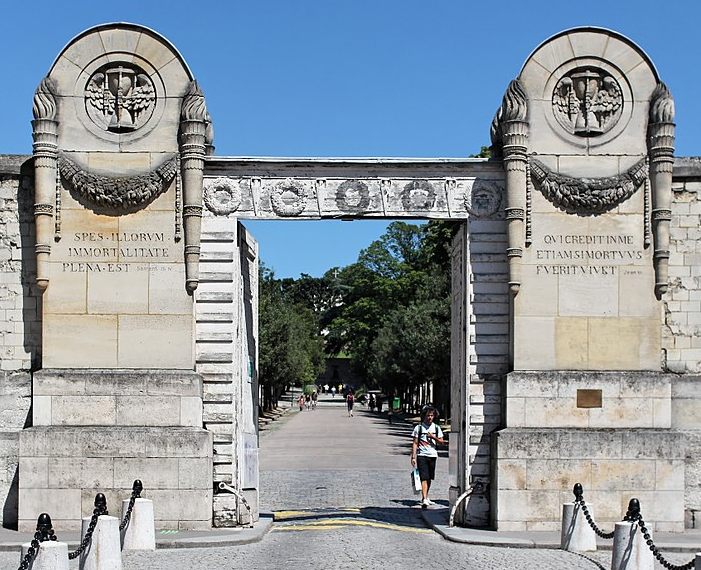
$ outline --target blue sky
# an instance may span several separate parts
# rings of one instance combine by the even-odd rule
[[[0,44],[6,85],[0,117],[0,154],[31,154],[32,93],[60,51],[75,35],[92,26],[107,22],[125,21],[148,26],[169,39],[182,54],[203,89],[214,122],[216,155],[304,157],[351,156],[421,157],[464,157],[489,144],[489,124],[510,80],[517,76],[525,59],[543,40],[564,29],[588,24],[613,29],[629,37],[647,52],[674,96],[677,110],[677,156],[701,155],[701,142],[695,139],[701,128],[701,41],[701,3],[693,0],[670,0],[664,4],[647,0],[497,2],[388,0],[241,0],[190,2],[150,0],[110,2],[14,2],[5,4],[0,25]],[[279,277],[296,277],[302,272],[318,276],[331,267],[352,264],[360,250],[382,234],[387,222],[323,222],[247,222],[261,245],[261,256]]]

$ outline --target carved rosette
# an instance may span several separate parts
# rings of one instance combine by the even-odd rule
[[[58,148],[58,131],[56,89],[52,80],[46,76],[36,90],[33,103],[33,148],[35,179],[35,205],[34,210],[36,238],[35,250],[37,265],[36,284],[42,292],[48,287],[49,279],[48,265],[51,249],[51,241],[53,233],[53,220],[55,204]]]
[[[493,119],[491,131],[492,143],[495,155],[503,157],[506,174],[506,189],[507,201],[505,210],[508,223],[508,242],[507,251],[509,263],[509,287],[512,294],[517,294],[520,287],[521,260],[525,241],[524,236],[527,180],[526,173],[528,162],[526,153],[528,144],[529,126],[527,121],[528,109],[526,94],[517,78],[511,82],[503,98],[502,104]]]
[[[665,83],[659,83],[651,96],[648,129],[648,151],[650,159],[650,177],[652,200],[652,216],[654,243],[654,257],[656,279],[655,290],[658,297],[664,294],[668,287],[668,270],[671,210],[672,182],[672,172],[674,157],[675,126],[674,122],[675,114],[674,102],[671,94]]]
[[[304,186],[299,182],[291,178],[288,178],[283,181],[278,183],[270,192],[270,200],[273,211],[278,215],[284,217],[291,217],[300,215],[305,210],[307,194]]]
[[[192,81],[182,101],[180,128],[180,145],[183,191],[183,222],[185,242],[186,288],[189,293],[194,293],[199,283],[199,266],[202,210],[203,197],[204,161],[207,146],[211,146],[212,140],[207,139],[213,135],[211,128],[211,119],[207,110],[204,96],[196,81]]]
[[[235,212],[241,204],[242,197],[240,189],[236,183],[227,178],[217,178],[206,185],[204,192],[204,203],[209,210],[216,215],[225,216]]]

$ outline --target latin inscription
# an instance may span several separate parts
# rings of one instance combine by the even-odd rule
[[[161,232],[74,232],[72,242],[67,249],[67,256],[70,260],[62,263],[62,272],[71,272],[122,273],[130,271],[131,263],[122,261],[137,262],[143,262],[166,261],[170,256],[171,251],[165,242],[165,234]],[[136,271],[150,270],[148,266],[136,265]],[[171,267],[152,267],[151,270],[171,270]]]
[[[535,250],[536,270],[536,275],[553,275],[576,276],[590,275],[609,276],[618,275],[621,266],[643,260],[643,252],[635,247],[634,235],[595,235],[573,234],[546,234],[543,238],[542,248]],[[626,268],[624,274],[641,274],[641,270],[630,270]]]

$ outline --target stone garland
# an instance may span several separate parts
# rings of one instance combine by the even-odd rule
[[[177,158],[173,157],[154,170],[146,174],[128,177],[112,177],[100,175],[82,170],[79,166],[64,155],[60,153],[58,163],[60,172],[63,178],[72,185],[75,190],[80,196],[93,205],[121,210],[130,210],[148,204],[164,192],[177,173]]]
[[[565,176],[552,172],[542,163],[532,157],[529,161],[532,179],[546,198],[556,206],[576,213],[587,214],[601,213],[610,210],[631,197],[642,184],[646,181],[648,176],[645,159],[642,159],[625,173],[617,176],[598,178],[577,178]]]

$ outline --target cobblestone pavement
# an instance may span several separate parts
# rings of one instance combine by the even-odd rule
[[[353,418],[348,417],[342,399],[323,399],[316,411],[292,412],[263,433],[261,439],[261,508],[276,511],[276,523],[262,541],[253,544],[209,548],[158,550],[154,552],[124,552],[123,570],[200,570],[268,568],[361,569],[394,570],[422,566],[487,570],[609,570],[611,552],[582,555],[547,549],[486,547],[450,542],[425,527],[409,482],[410,425],[389,425],[385,416],[370,413],[360,405]],[[448,473],[447,458],[439,458],[437,478],[430,495],[440,504],[447,505]],[[18,554],[1,552],[0,568],[18,568],[20,560]],[[666,557],[674,564],[686,563],[693,557],[688,554],[671,554]],[[77,561],[71,561],[70,570],[78,568]]]

